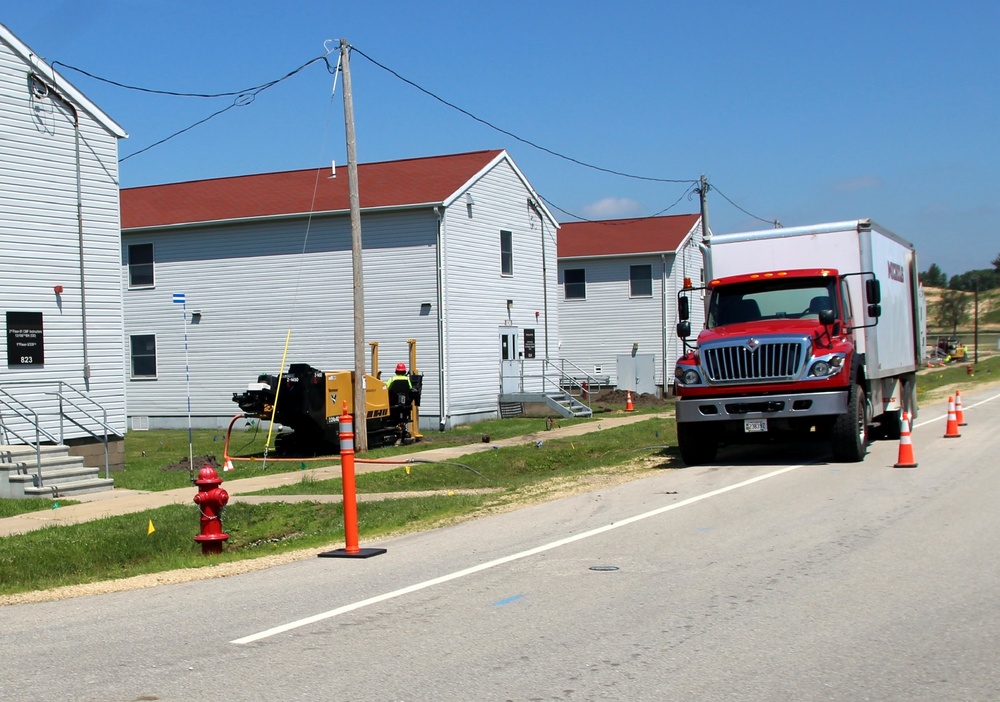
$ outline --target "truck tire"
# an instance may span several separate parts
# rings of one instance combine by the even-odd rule
[[[712,462],[715,458],[718,446],[718,440],[711,433],[711,426],[698,423],[678,423],[677,428],[678,444],[682,460],[689,467]]]
[[[850,387],[846,413],[837,417],[832,428],[831,445],[834,459],[839,462],[858,462],[864,459],[868,444],[869,432],[866,397],[860,386],[855,384]]]

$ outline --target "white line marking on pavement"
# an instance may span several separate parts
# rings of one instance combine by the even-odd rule
[[[940,420],[947,418],[947,412],[944,414],[940,415],[916,424],[911,428],[915,429]],[[963,410],[979,406],[1000,398],[1000,394],[998,394],[968,406],[963,405]]]
[[[356,602],[231,641],[231,645],[251,643],[334,617],[480,572],[611,531],[643,520],[770,479],[812,464],[801,464],[783,468],[662,507],[584,532],[468,568]]]

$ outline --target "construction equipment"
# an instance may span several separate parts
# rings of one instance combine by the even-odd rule
[[[242,393],[233,393],[233,400],[248,417],[269,421],[292,430],[280,432],[275,441],[275,449],[280,455],[297,456],[312,456],[339,453],[340,418],[344,401],[353,408],[354,373],[348,370],[324,371],[300,363],[290,365],[288,372],[279,376],[263,374]],[[412,387],[389,385],[374,376],[366,374],[365,381],[367,435],[369,448],[392,445],[398,442],[409,443],[420,437],[411,431],[412,406],[419,406],[423,375],[413,374],[409,376]]]

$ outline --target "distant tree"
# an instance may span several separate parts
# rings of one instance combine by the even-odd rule
[[[994,267],[996,270],[996,272],[1000,273],[1000,254],[998,254],[996,258],[991,261],[991,263]]]
[[[918,277],[921,283],[929,287],[946,287],[949,279],[936,263],[932,263],[926,271],[919,273]]]
[[[992,269],[981,269],[966,272],[958,275],[952,276],[948,284],[948,289],[970,292],[976,289],[977,283],[980,291],[988,290],[1000,287],[1000,271]]]
[[[957,290],[949,290],[942,294],[935,311],[935,320],[938,326],[952,328],[952,335],[957,335],[957,327],[968,319],[969,313],[969,295],[965,292]]]

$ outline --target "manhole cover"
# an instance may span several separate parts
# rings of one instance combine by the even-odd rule
[[[598,571],[605,572],[612,571],[616,571],[620,568],[618,566],[608,565],[596,565],[588,568],[593,571]]]

